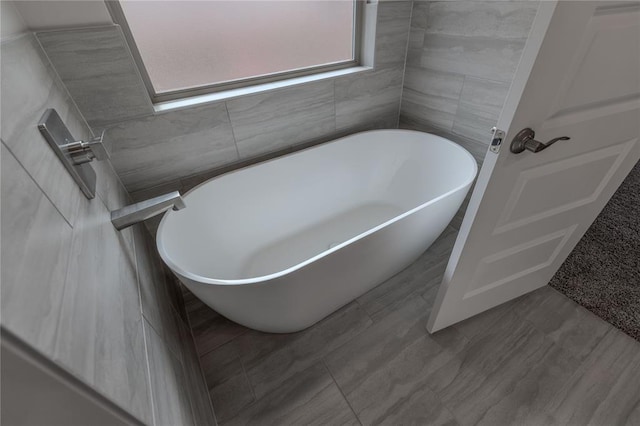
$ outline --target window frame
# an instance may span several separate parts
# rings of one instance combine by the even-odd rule
[[[361,62],[363,15],[363,0],[352,0],[354,5],[354,16],[352,42],[352,53],[353,59],[349,60],[268,74],[193,87],[164,92],[156,93],[149,75],[119,0],[104,0],[115,24],[120,26],[135,63],[144,83],[152,103],[156,104],[199,96],[268,83],[277,82],[295,78],[360,66]]]

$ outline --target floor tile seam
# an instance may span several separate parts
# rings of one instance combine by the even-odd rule
[[[555,408],[556,410],[563,405],[565,401],[571,401],[573,395],[572,388],[567,386],[571,383],[580,383],[580,377],[584,374],[583,367],[588,364],[585,358],[576,368],[574,372],[567,379],[558,389],[554,394],[546,408]],[[640,367],[640,357],[630,360],[621,368],[620,372],[621,376],[627,369],[635,367],[633,365]],[[612,382],[609,391],[612,390],[620,384],[620,377],[616,377]],[[597,401],[597,404],[590,416],[594,416],[604,401],[601,399]],[[609,331],[604,335],[617,332],[620,330],[614,329]],[[551,415],[556,420],[555,412]],[[640,406],[640,402],[639,402],[634,406]],[[587,358],[591,356],[590,353]]]
[[[462,420],[463,418],[460,414],[460,410],[456,408],[454,403],[455,399],[450,400],[446,398],[442,395],[441,391],[430,386],[428,381],[426,386],[433,392],[433,393],[440,403],[443,408],[448,411],[459,425],[463,425],[466,423]],[[490,394],[497,387],[499,387],[501,382],[499,380],[492,388]],[[496,403],[482,413],[481,420],[492,407],[496,405]],[[499,370],[499,366],[497,368],[491,371],[491,374],[495,374]],[[487,377],[483,377],[482,382],[485,383],[487,382]],[[499,404],[503,399],[502,397],[498,402]],[[505,393],[505,396],[507,396],[511,393]],[[455,353],[454,356],[458,356]],[[483,387],[481,385],[477,387]]]
[[[253,402],[249,405],[253,404],[258,401],[257,394],[256,396],[255,388],[249,377],[245,363],[241,356],[242,355],[238,356],[238,360],[239,360],[241,365],[243,374],[248,384],[251,391],[253,398]],[[264,394],[268,396],[268,393]]]
[[[428,304],[430,301],[424,298],[424,293],[432,288],[432,287],[439,286],[440,285],[425,286],[422,288],[413,290],[406,295],[400,299],[390,303],[373,312],[369,312],[366,308],[363,308],[374,322],[377,322],[381,320],[376,321],[372,316],[386,309],[398,304],[405,302],[409,299],[416,295],[424,300]],[[438,264],[433,265],[420,273],[415,275],[423,275],[428,273],[436,268],[440,267],[444,260],[437,263]],[[392,289],[387,292],[383,294],[385,295],[390,293],[394,290]]]
[[[448,412],[458,425],[464,425],[464,423],[459,416],[456,410],[447,403],[445,403],[440,395],[431,388],[427,386],[433,393],[436,399],[440,402],[441,408],[447,412]]]
[[[424,298],[423,295],[424,292],[420,290],[414,290],[408,294],[403,298],[380,309],[373,313],[373,315],[389,310],[389,311],[382,316],[378,318],[372,318],[375,325],[382,322],[390,315],[397,311],[396,307],[409,301],[417,299],[421,299],[427,306],[430,302]],[[425,330],[426,328],[426,322],[430,313],[431,309],[430,309],[422,316],[425,316]]]
[[[328,383],[329,387],[332,383],[337,387],[343,398],[347,404],[354,415],[359,424],[362,426],[362,424],[348,401],[337,384],[332,374],[329,370],[326,364],[322,358],[316,361],[316,362],[304,369],[295,374],[301,374],[321,364],[332,380]],[[248,409],[273,394],[273,392],[278,390],[277,386],[271,391],[266,393],[259,398],[255,398],[255,392],[254,395],[254,400],[249,404],[243,408],[243,411]],[[238,417],[243,413],[241,411],[233,416],[218,424],[221,426]],[[287,379],[289,380],[296,376],[295,375]],[[250,386],[251,388],[251,384],[249,381]],[[325,386],[323,389],[327,387]],[[244,365],[243,368],[244,371]],[[246,376],[246,370],[245,373]]]
[[[456,422],[460,425],[464,424],[459,418],[456,414],[456,410],[445,401],[439,390],[435,388],[430,380],[426,380],[424,384],[427,390],[430,391],[439,403],[442,409],[446,410]],[[454,352],[444,347],[437,342],[434,342],[444,351],[451,352],[452,359],[458,358],[458,352]],[[407,349],[415,343],[420,339],[416,339],[413,343],[404,348],[405,351]],[[431,375],[438,370],[434,370],[427,375],[427,377],[431,376]],[[447,363],[443,364],[440,368],[444,367],[449,361]]]
[[[363,424],[359,417],[355,411],[351,403],[342,389],[339,385],[329,367],[324,357],[322,357],[320,361],[330,376],[332,381],[337,388],[344,400],[346,402],[358,423],[362,426]]]
[[[430,306],[427,312],[429,318],[433,309],[433,306],[435,304],[435,301],[430,301],[425,298],[424,293],[422,293],[417,296],[420,297],[428,304],[431,303],[432,305],[432,306]],[[425,323],[425,327],[426,329],[426,325]]]
[[[355,301],[359,308],[363,310],[364,311],[366,315],[372,323],[372,324],[375,322],[371,316],[371,315],[359,299],[360,298],[356,298]]]
[[[382,306],[378,309],[374,310],[370,310],[363,308],[371,320],[374,324],[378,323],[384,320],[388,315],[392,314],[396,310],[389,310],[405,302],[412,296],[419,292],[414,290],[402,298],[386,305]],[[381,317],[376,319],[377,315],[386,310],[390,311]]]
[[[48,192],[44,190],[40,182],[35,179],[33,172],[29,170],[17,156],[14,152],[14,149],[8,146],[3,139],[2,144],[27,175],[32,184],[34,184],[41,193],[67,224],[73,232],[77,220],[81,213],[83,199],[73,207],[69,213],[71,216],[75,211],[75,216],[72,221],[63,213],[58,205],[54,201]]]
[[[362,307],[361,309],[365,312],[366,316],[369,320],[369,324],[365,327],[350,337],[339,345],[334,347],[318,356],[313,362],[322,362],[324,365],[326,357],[339,350],[346,345],[350,343],[355,339],[359,337],[365,332],[371,328],[376,323]]]
[[[553,337],[551,333],[547,332],[530,320],[520,314],[515,308],[511,308],[516,316],[522,321],[544,335],[545,339],[548,339],[554,346],[559,348],[559,349],[568,353],[575,358],[579,366],[583,365],[585,361],[595,349],[609,334],[618,329],[611,325],[611,326],[595,343],[589,353],[581,355],[563,346],[560,342],[565,340],[558,341]],[[565,298],[567,296],[561,295]]]
[[[489,324],[489,327],[493,327],[496,324],[511,311],[514,311],[514,306],[507,309],[496,318]],[[479,334],[472,335],[468,335],[464,332],[458,328],[459,333],[466,338],[471,342],[476,341]],[[466,319],[467,320],[472,319],[489,311],[485,311]],[[462,321],[454,324],[450,327],[457,327]],[[521,317],[515,313],[519,319],[523,319]],[[505,302],[508,303],[510,302]]]
[[[430,391],[435,399],[437,400],[441,407],[443,409],[450,414],[453,419],[460,425],[464,424],[456,415],[453,407],[451,407],[446,403],[438,389],[434,388],[430,380],[425,380],[424,385],[428,391]],[[442,368],[451,361],[451,359],[458,358],[459,353],[451,350],[443,346],[436,341],[434,341],[438,346],[442,352],[449,352],[452,358],[448,361],[439,367]],[[439,369],[432,371],[427,374],[427,379],[435,372]],[[417,342],[420,339],[416,339],[412,344],[407,346],[405,350]],[[431,338],[429,333],[427,338]]]
[[[573,380],[581,371],[591,353],[581,360],[578,356],[563,347],[544,332],[540,330],[532,323],[528,320],[524,319],[522,320],[539,332],[543,334],[550,344],[550,348],[545,352],[549,353],[550,350],[556,349],[569,354],[577,362],[572,373],[564,379],[561,383],[557,385],[545,408],[547,409],[553,406],[565,390],[566,386],[573,381]],[[598,342],[594,348],[599,345],[602,340],[612,330],[609,330]],[[552,418],[556,419],[554,414],[550,414]],[[538,351],[536,349],[533,353]],[[546,354],[543,359],[547,357]]]
[[[315,356],[311,355],[308,358],[310,365],[323,361],[325,357],[349,343],[354,339],[370,328],[374,323],[368,315],[366,315],[370,322],[367,326],[337,346],[332,348],[326,352],[322,351],[319,355]],[[248,372],[256,369],[260,366],[273,355],[289,348],[290,348],[290,345],[285,345],[259,358],[251,368],[247,368],[245,361],[241,355],[238,357],[248,378]],[[297,339],[290,343],[293,344],[301,340]],[[301,371],[307,370],[308,366],[302,369]]]
[[[482,383],[486,382],[490,375],[494,375],[499,374],[502,370],[501,365],[496,365],[493,367],[489,369],[491,370],[484,372],[487,374],[482,374]],[[450,411],[455,412],[455,408],[449,405],[446,398],[442,395],[442,391],[435,388],[429,385],[430,382],[427,382],[427,386],[437,395],[450,410]],[[465,351],[452,352],[452,358],[456,358],[460,361],[460,365],[465,364],[465,358],[460,355]],[[467,344],[471,344],[474,340],[463,334],[462,334],[464,338],[468,340]],[[549,340],[550,347],[551,346],[557,347],[558,345],[554,341]],[[529,357],[536,353],[537,353],[538,349],[534,349],[528,356]],[[453,380],[449,382],[453,384]],[[499,385],[499,381],[495,386]],[[575,368],[578,369],[578,366]],[[545,334],[545,338],[547,337]],[[528,370],[529,372],[532,370]]]
[[[600,322],[607,325],[611,328],[612,327],[617,328],[612,324],[601,317],[597,315],[592,311],[586,307],[578,303],[554,287],[547,285],[550,289],[558,295],[564,298],[570,303],[574,305],[576,309],[581,315],[585,315],[589,317],[594,317],[590,319],[595,319]],[[629,300],[628,302],[633,302]]]
[[[235,339],[241,336],[240,334],[229,341],[224,343],[221,345],[202,354],[198,354],[198,359],[200,363],[202,371],[205,375],[205,380],[208,390],[210,391],[219,386],[226,383],[230,380],[235,376],[225,378],[225,379],[214,385],[210,385],[206,378],[207,374],[207,370],[203,367],[202,358],[215,351],[221,349],[225,346],[232,344]],[[250,381],[246,369],[245,364],[243,360],[241,355],[239,355],[232,359],[239,361],[242,369],[242,374],[246,377],[247,382],[250,386],[254,400],[256,400],[255,393],[253,386]]]
[[[240,356],[239,359],[243,370],[242,372],[250,388],[253,399],[250,403],[243,407],[242,411],[239,412],[225,420],[218,423],[221,426],[230,421],[236,418],[242,414],[242,412],[256,405],[259,400],[256,396],[254,388],[249,378],[242,360]],[[215,387],[208,390],[208,394],[215,414],[215,407],[213,407],[213,402],[211,392]],[[230,378],[217,385],[218,386],[225,383],[231,379]],[[261,399],[266,397],[271,394],[266,393]]]
[[[336,385],[340,390],[342,394],[349,404],[351,406],[349,399],[344,392],[336,380],[329,366],[325,357],[322,357],[322,361],[334,381]],[[439,393],[433,388],[427,382],[426,387],[437,399],[441,404],[444,409],[445,406]],[[428,337],[426,336],[418,336],[410,343],[405,345],[402,351],[406,350],[415,344],[418,340],[423,339]],[[441,346],[439,343],[435,342],[443,351],[447,351],[447,349]],[[448,406],[446,409],[455,418],[452,413]],[[453,357],[458,355],[456,353],[452,353]],[[356,416],[360,422],[360,419],[356,413]],[[352,409],[355,415],[355,410]]]
[[[197,349],[201,346],[197,344],[200,339],[196,338],[196,333],[191,329],[190,329],[192,333],[196,347],[198,357],[200,358],[214,351],[219,349],[228,344],[247,333],[249,329],[244,330],[239,334],[235,336],[230,339],[223,342],[214,347],[210,348],[203,352],[201,352]]]

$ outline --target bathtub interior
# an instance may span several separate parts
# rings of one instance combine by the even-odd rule
[[[220,283],[254,279],[280,273],[337,246],[434,199],[469,184],[476,175],[475,162],[469,153],[455,144],[439,137],[412,131],[391,130],[362,133],[221,176],[194,189],[184,198],[188,208],[165,215],[158,232],[158,245],[165,261],[179,270]]]

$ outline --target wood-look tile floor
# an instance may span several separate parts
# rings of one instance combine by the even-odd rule
[[[245,328],[223,318],[185,291],[185,302],[218,422],[223,425],[255,424],[260,425],[340,425],[344,424],[435,425],[640,425],[640,344],[550,287],[546,287],[432,335],[427,334],[425,325],[457,232],[450,226],[432,247],[411,266],[307,330],[289,335],[266,334]]]

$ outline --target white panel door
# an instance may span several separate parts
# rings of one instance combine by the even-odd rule
[[[557,2],[542,1],[498,125],[506,134],[499,152],[487,154],[427,326],[431,333],[546,285],[640,157],[640,2]],[[536,153],[527,150],[517,154],[510,152],[511,141],[518,132],[526,128],[534,129],[536,141],[546,142],[557,137],[568,136],[571,140],[562,140]]]

